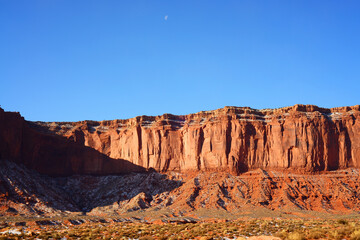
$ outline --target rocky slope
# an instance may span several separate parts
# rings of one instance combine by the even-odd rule
[[[287,169],[293,171],[308,172],[344,169],[350,167],[360,167],[360,106],[325,109],[310,105],[297,105],[285,108],[257,110],[246,107],[226,107],[221,109],[182,116],[166,114],[155,117],[142,116],[126,120],[67,122],[26,122],[19,114],[0,111],[0,153],[3,158],[14,159],[43,173],[54,175],[69,175],[78,173],[101,174],[141,171],[151,168],[161,172],[172,171],[215,170],[238,174],[253,169]]]
[[[11,216],[16,216],[20,215],[25,216],[57,216],[67,212],[77,212],[81,211],[76,202],[72,200],[70,195],[60,187],[52,182],[52,178],[41,175],[34,170],[30,170],[24,166],[9,161],[1,160],[0,163],[0,215]]]
[[[252,170],[244,174],[237,176],[221,172],[182,173],[170,172],[163,174],[155,172],[136,173],[114,176],[101,176],[79,175],[64,177],[49,177],[28,169],[22,165],[7,161],[0,161],[0,216],[47,216],[52,217],[83,213],[94,216],[113,216],[127,214],[135,211],[153,217],[157,215],[167,213],[163,216],[182,217],[190,216],[215,217],[221,216],[211,216],[211,212],[215,210],[225,212],[229,215],[243,214],[248,211],[252,212],[262,209],[274,210],[278,212],[289,213],[300,212],[305,210],[318,212],[338,214],[355,213],[360,211],[360,198],[359,169],[336,170],[325,174],[296,174],[278,171]]]

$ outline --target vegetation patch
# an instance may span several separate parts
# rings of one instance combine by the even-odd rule
[[[238,239],[247,238],[255,236],[271,236],[291,240],[316,239],[335,239],[360,240],[360,221],[356,220],[251,220],[247,221],[241,220],[234,220],[234,221],[186,223],[168,223],[162,224],[131,222],[121,222],[107,221],[101,222],[87,221],[78,225],[70,224],[70,221],[65,221],[56,225],[48,225],[26,224],[26,226],[11,225],[0,225],[4,226],[0,231],[0,239],[140,239],[142,240],[151,239]]]

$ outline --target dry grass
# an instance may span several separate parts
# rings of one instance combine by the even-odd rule
[[[360,221],[354,220],[341,221],[329,220],[323,220],[319,221],[311,220],[253,220],[247,221],[233,220],[235,221],[213,223],[207,222],[179,224],[166,224],[128,223],[97,223],[87,222],[80,225],[74,226],[68,224],[49,226],[6,227],[1,229],[0,233],[10,229],[17,229],[23,232],[21,235],[0,234],[0,239],[51,239],[60,239],[64,237],[68,239],[139,239],[143,240],[156,239],[201,239],[205,240],[214,239],[222,239],[225,237],[232,239],[263,235],[268,236],[276,236],[282,239],[294,240],[313,239],[337,239],[360,240]]]

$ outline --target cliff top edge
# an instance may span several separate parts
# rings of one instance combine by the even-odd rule
[[[185,115],[178,115],[167,113],[161,115],[153,116],[142,115],[127,119],[101,120],[103,121],[88,120],[76,121],[72,122],[64,121],[52,121],[48,122],[42,121],[29,121],[27,122],[42,123],[59,123],[63,124],[70,123],[85,123],[98,122],[96,123],[105,122],[112,122],[116,121],[120,122],[133,120],[134,121],[154,121],[170,119],[181,120],[185,120],[195,118],[207,117],[212,116],[218,116],[230,114],[251,114],[263,116],[273,115],[277,115],[294,112],[318,112],[322,114],[345,113],[351,111],[360,111],[360,105],[347,106],[330,108],[324,108],[313,105],[296,104],[291,106],[276,108],[255,109],[250,107],[225,106],[225,107],[214,110],[196,112]],[[21,116],[19,112],[7,111],[0,107],[0,113],[10,113]]]

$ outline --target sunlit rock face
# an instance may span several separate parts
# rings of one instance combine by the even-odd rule
[[[224,171],[237,174],[258,168],[309,172],[342,169],[350,167],[360,167],[360,106],[327,109],[309,105],[295,105],[295,106],[276,109],[257,110],[246,107],[226,107],[221,109],[180,116],[166,114],[155,117],[142,116],[126,120],[67,122],[48,123],[24,121],[19,114],[0,111],[0,144],[1,157],[22,162],[43,173],[54,175],[65,175],[81,173],[101,174],[120,173],[132,171],[144,171],[151,168],[161,172],[172,171]]]

